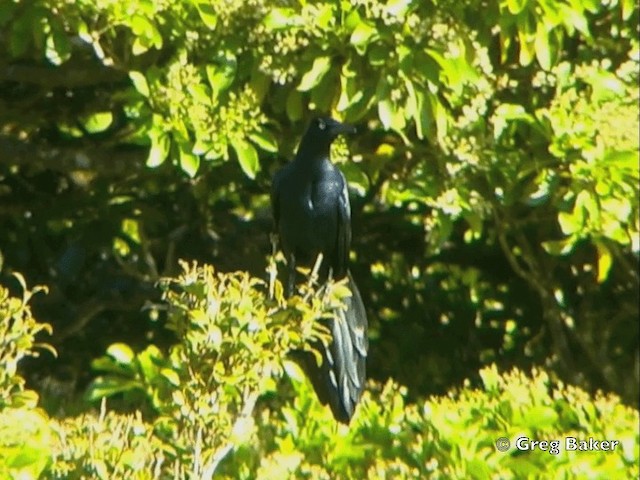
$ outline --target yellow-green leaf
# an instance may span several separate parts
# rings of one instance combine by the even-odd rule
[[[92,115],[85,121],[84,125],[86,130],[90,133],[96,133],[101,132],[105,130],[111,125],[113,120],[113,116],[111,112],[99,112]]]
[[[212,30],[216,28],[218,18],[213,6],[209,3],[199,2],[196,6],[201,19],[207,28]]]
[[[259,169],[259,162],[257,152],[253,145],[246,141],[241,139],[232,139],[231,144],[237,155],[239,164],[244,172],[249,178],[254,179]]]
[[[596,242],[597,253],[598,257],[597,266],[597,282],[600,283],[604,282],[607,278],[613,262],[613,259],[610,251],[603,242]]]
[[[276,153],[278,150],[278,146],[276,138],[268,131],[261,128],[260,130],[249,135],[250,139],[263,150],[272,153]]]
[[[523,11],[526,6],[527,6],[528,0],[507,0],[506,4],[507,4],[508,9],[511,14],[516,15]]]
[[[194,154],[190,151],[181,147],[179,156],[180,166],[183,171],[192,178],[195,176],[199,168],[200,161],[200,157]]]
[[[350,43],[355,47],[357,52],[361,55],[365,53],[368,45],[374,40],[377,35],[377,31],[375,28],[364,22],[360,22],[356,27],[352,33],[350,39]]]
[[[328,72],[331,65],[331,58],[328,56],[322,56],[315,59],[310,70],[305,73],[297,89],[300,91],[308,91],[310,90],[321,82],[325,74]]]
[[[542,68],[547,72],[552,66],[552,57],[550,49],[551,47],[549,41],[549,34],[541,21],[537,26],[537,27],[534,45],[536,57]]]
[[[134,86],[138,92],[147,97],[148,97],[150,93],[148,84],[145,77],[141,72],[134,71],[129,72],[129,76]]]
[[[135,355],[133,351],[127,344],[121,343],[114,343],[107,348],[107,354],[119,363],[125,364],[129,364],[133,359]]]
[[[162,164],[167,157],[170,146],[170,140],[168,135],[165,133],[150,132],[151,145],[148,157],[146,163],[146,165],[153,168]]]

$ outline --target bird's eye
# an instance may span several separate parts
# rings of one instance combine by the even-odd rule
[[[326,124],[323,120],[319,119],[318,122],[318,126],[320,129],[321,130],[325,130],[326,126]]]

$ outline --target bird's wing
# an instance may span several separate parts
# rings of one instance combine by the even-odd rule
[[[332,342],[324,353],[325,359],[323,367],[330,382],[328,390],[328,400],[335,417],[341,422],[348,423],[364,388],[367,351],[368,351],[367,326],[366,312],[358,289],[348,269],[349,254],[351,239],[351,214],[346,180],[340,172],[342,187],[338,202],[336,254],[333,264],[334,278],[339,279],[348,276],[348,283],[352,296],[346,299],[346,309],[336,311],[335,316],[329,324],[332,335]]]
[[[332,342],[323,353],[323,365],[324,375],[329,381],[326,392],[326,398],[336,418],[340,421],[348,424],[363,391],[366,378],[366,361],[368,350],[368,341],[367,334],[368,324],[365,309],[358,289],[349,272],[349,287],[353,295],[346,300],[346,310],[336,310],[334,318],[330,320],[329,325],[332,335]]]
[[[340,178],[342,182],[342,187],[338,201],[337,210],[338,208],[337,223],[336,254],[332,267],[334,278],[339,279],[344,278],[348,272],[349,255],[351,240],[351,214],[348,190],[346,180],[340,171]]]

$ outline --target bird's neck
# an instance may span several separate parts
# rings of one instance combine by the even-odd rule
[[[319,145],[315,142],[312,144],[303,141],[300,145],[296,154],[295,161],[302,166],[312,169],[323,166],[325,163],[330,162],[330,145]]]

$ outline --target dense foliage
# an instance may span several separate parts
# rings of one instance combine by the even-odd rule
[[[26,422],[34,427],[33,458],[53,458],[32,463],[32,471],[100,471],[105,478],[126,468],[117,454],[124,449],[158,470],[205,472],[228,444],[241,446],[222,468],[230,475],[265,476],[276,466],[300,476],[419,474],[466,477],[465,459],[506,459],[490,448],[496,434],[540,424],[552,436],[580,430],[594,436],[627,436],[632,422],[623,419],[619,430],[564,407],[559,398],[576,388],[613,393],[635,406],[640,390],[639,304],[638,7],[632,0],[514,0],[494,1],[328,0],[322,2],[203,0],[0,0],[0,279],[9,289],[0,296],[3,318],[22,318],[0,326],[0,404],[3,429]],[[335,145],[334,156],[350,182],[354,221],[353,268],[371,319],[371,393],[348,435],[327,427],[305,383],[281,380],[283,353],[322,333],[272,316],[276,292],[264,297],[264,284],[277,285],[272,278],[268,193],[272,172],[290,158],[309,118],[320,111],[358,125],[358,138]],[[208,269],[190,271],[207,285],[217,277],[227,307],[244,311],[205,334],[191,323],[211,319],[190,291],[178,258],[214,265],[216,272],[244,272],[218,277]],[[36,394],[27,392],[15,366],[43,327],[24,312],[26,284],[15,272],[50,291],[30,301],[36,317],[54,327],[50,342],[59,354],[24,359],[25,374],[48,414],[36,408]],[[541,383],[557,386],[540,402],[551,409],[529,418],[505,398],[509,391],[542,392]],[[579,393],[580,402],[617,419],[635,417],[610,397]],[[628,468],[636,447],[631,451],[585,461],[583,468]],[[236,443],[227,441],[243,405],[252,406],[251,424]],[[486,384],[492,363],[502,370],[544,368],[528,381],[518,373]],[[133,417],[106,410],[97,416],[86,407],[104,395]],[[422,407],[461,416],[449,438],[438,414],[428,416]],[[485,392],[463,389],[451,402],[436,400],[466,379]],[[202,414],[220,444],[203,446],[205,432],[192,419]],[[240,334],[253,320],[270,326],[266,337]],[[567,456],[541,455],[545,461],[579,474]],[[247,390],[216,389],[221,375],[231,383],[241,375]],[[518,457],[515,468],[538,468],[541,460],[535,455]],[[291,307],[301,315],[327,307],[303,302]],[[63,430],[68,441],[50,453],[50,439]],[[472,444],[455,443],[465,423]],[[193,394],[206,390],[209,406],[198,405]],[[219,372],[218,355],[234,368]],[[502,427],[488,424],[499,413]],[[248,303],[237,306],[234,290]],[[23,340],[12,344],[15,328]],[[152,456],[162,444],[162,460]]]
[[[167,358],[148,349],[136,355],[122,345],[113,345],[96,366],[107,374],[97,380],[90,392],[111,395],[117,390],[127,395],[143,392],[156,414],[116,414],[103,402],[100,411],[56,419],[36,408],[37,394],[26,395],[23,379],[14,371],[0,378],[0,390],[12,390],[0,412],[0,473],[3,478],[211,478],[214,473],[220,478],[496,478],[519,478],[542,475],[552,469],[560,476],[604,478],[637,478],[639,454],[638,411],[622,405],[617,397],[598,394],[593,398],[578,388],[551,383],[547,374],[535,370],[530,378],[516,370],[501,376],[494,366],[481,370],[482,390],[470,387],[414,404],[406,404],[406,389],[390,381],[383,387],[372,382],[350,427],[337,426],[328,409],[321,407],[298,366],[284,358],[291,348],[306,348],[310,340],[324,336],[314,320],[340,306],[340,298],[348,292],[337,283],[319,293],[305,284],[299,294],[285,302],[279,281],[264,289],[262,281],[243,274],[216,274],[211,268],[183,265],[183,274],[166,282],[164,296],[170,313],[170,325],[182,334]],[[22,299],[8,297],[4,288],[0,289],[0,319],[10,330],[3,347],[2,364],[11,365],[24,356],[36,354],[33,336],[46,327],[34,321],[27,302],[31,294],[26,288]],[[501,452],[494,446],[499,437],[541,439],[562,442],[560,449]],[[564,443],[568,436],[582,441],[588,437],[619,442],[610,452],[565,450]],[[27,395],[32,402],[14,401]]]

